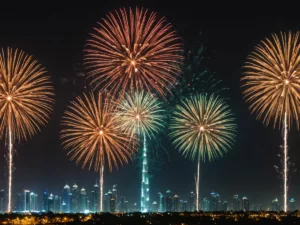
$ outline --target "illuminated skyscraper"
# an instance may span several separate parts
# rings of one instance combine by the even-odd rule
[[[209,201],[210,203],[210,207],[209,211],[213,212],[220,211],[221,205],[220,196],[219,194],[215,192],[211,192]]]
[[[119,211],[122,212],[126,212],[125,205],[125,197],[124,196],[120,196],[120,204]]]
[[[49,198],[48,194],[48,190],[45,190],[43,194],[43,197],[41,209],[42,211],[47,212],[48,210],[48,196]]]
[[[164,206],[164,198],[162,193],[160,191],[158,194],[158,212],[164,212],[165,211]]]
[[[24,209],[24,192],[20,192],[22,193],[18,193],[17,196],[17,204],[16,209],[18,212],[22,212]]]
[[[100,208],[99,207],[99,185],[97,184],[97,180],[95,184],[93,187],[93,189],[91,193],[91,206],[90,210],[93,212],[99,212]]]
[[[150,211],[153,212],[158,212],[158,204],[155,200],[152,204],[151,209]]]
[[[110,212],[116,212],[116,200],[112,197],[110,200]]]
[[[280,211],[280,206],[279,202],[277,198],[275,198],[272,202],[272,211]]]
[[[234,195],[233,198],[233,211],[241,211],[241,203],[240,199],[238,195]]]
[[[183,212],[187,211],[187,201],[181,200],[180,201],[180,211]]]
[[[167,190],[166,195],[166,200],[165,198],[166,202],[166,211],[168,212],[172,212],[173,210],[173,203],[172,192],[169,190]]]
[[[0,190],[0,213],[4,213],[5,212],[4,203],[5,194],[4,190]]]
[[[70,201],[71,203],[70,199],[71,195],[70,197],[70,186],[66,184],[64,187],[63,192],[62,201],[63,199],[63,212],[68,213],[70,212]]]
[[[29,209],[30,212],[34,212],[38,211],[38,195],[32,192],[30,194]]]
[[[180,211],[180,207],[179,202],[180,204],[180,199],[178,195],[174,195],[173,202],[173,211],[175,212],[179,212]]]
[[[87,200],[86,191],[83,187],[80,192],[80,211],[83,212],[86,210],[87,210]]]
[[[243,197],[242,200],[242,210],[247,212],[248,211],[250,210],[250,206],[249,199],[247,197]]]
[[[56,195],[54,197],[54,201],[53,205],[54,207],[53,211],[54,213],[58,213],[62,212],[62,201],[61,197],[60,197]]]
[[[227,210],[228,212],[228,205],[227,201],[224,201],[222,204],[222,211],[226,212]]]
[[[142,160],[142,175],[141,194],[141,212],[148,212],[149,210],[149,204],[150,200],[149,193],[149,180],[148,167],[147,148],[146,142],[146,138],[144,135],[144,140]]]
[[[206,212],[210,211],[210,202],[208,198],[206,197],[205,197],[202,202],[202,208],[201,209]]]
[[[30,209],[30,191],[28,190],[24,190],[24,206],[23,211],[29,211]]]
[[[80,212],[80,205],[79,201],[80,197],[79,190],[77,184],[75,183],[72,187],[72,192],[71,190],[72,195],[71,200],[71,212],[76,213]]]
[[[291,198],[289,202],[289,211],[295,211],[296,209],[296,202],[294,198]]]
[[[189,204],[189,209],[191,212],[195,211],[195,196],[194,192],[192,192],[190,193]]]
[[[51,193],[48,198],[48,210],[47,211],[51,212],[55,212],[54,203],[54,195]],[[64,205],[62,207],[66,208],[66,204],[62,204]]]
[[[115,211],[118,211],[118,203],[119,203],[118,199],[118,195],[117,184],[115,184],[114,186],[113,184],[112,194],[112,198],[115,199]]]

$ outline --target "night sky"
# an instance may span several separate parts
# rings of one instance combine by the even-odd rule
[[[237,140],[232,150],[221,159],[201,166],[201,197],[207,196],[212,190],[219,192],[222,199],[230,202],[233,194],[247,195],[252,203],[263,203],[268,207],[273,198],[282,196],[282,181],[273,166],[281,164],[279,156],[281,140],[281,132],[270,127],[265,127],[260,121],[256,121],[255,116],[250,114],[241,94],[240,81],[243,65],[247,56],[259,41],[274,32],[296,30],[299,26],[300,17],[240,16],[226,16],[202,15],[196,5],[181,5],[153,3],[137,4],[157,12],[159,16],[165,16],[173,25],[182,39],[186,48],[192,46],[196,43],[199,32],[203,32],[203,37],[210,59],[209,66],[230,90],[226,94],[230,98],[229,102],[237,118],[238,130]],[[47,188],[51,192],[60,194],[66,182],[71,185],[75,182],[81,187],[89,189],[98,177],[96,173],[83,170],[73,162],[69,161],[63,150],[59,139],[60,121],[66,105],[85,89],[83,79],[77,79],[75,69],[82,59],[85,41],[89,36],[93,26],[110,11],[125,6],[136,6],[136,2],[121,3],[102,0],[99,5],[81,3],[65,6],[38,5],[35,9],[28,5],[24,8],[9,8],[4,12],[0,13],[0,47],[10,46],[19,48],[34,56],[42,64],[46,67],[55,85],[56,101],[54,112],[48,125],[30,141],[16,145],[14,188],[15,193],[25,188],[41,194],[42,190]],[[166,156],[162,158],[165,162],[160,172],[156,172],[153,177],[150,191],[153,195],[159,191],[164,192],[168,189],[186,199],[190,191],[194,189],[194,175],[197,164],[185,159],[166,143],[169,158],[168,162]],[[135,161],[110,173],[106,170],[104,182],[106,192],[113,184],[118,183],[121,194],[127,196],[130,202],[138,201],[140,186],[140,173],[136,168]],[[290,157],[296,168],[300,164],[299,150],[300,142],[300,133],[293,127],[289,137]],[[6,189],[6,171],[4,140],[0,144],[0,188]],[[300,175],[297,171],[290,174],[290,196],[300,200],[300,195],[298,191],[300,187]],[[169,139],[165,136],[165,143]]]

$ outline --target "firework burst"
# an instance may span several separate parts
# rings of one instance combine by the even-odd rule
[[[230,149],[234,142],[236,131],[236,126],[233,115],[229,107],[222,98],[213,95],[209,96],[205,94],[199,94],[201,95],[192,96],[182,100],[181,104],[177,105],[173,114],[170,125],[171,134],[170,135],[173,143],[185,157],[190,157],[193,161],[196,157],[198,160],[198,165],[196,181],[196,209],[199,210],[199,198],[200,160],[206,160],[204,159],[212,160],[221,156]]]
[[[163,119],[164,109],[162,109],[162,104],[152,95],[146,92],[142,91],[140,92],[136,92],[129,94],[125,93],[123,100],[121,101],[121,105],[119,110],[117,113],[119,119],[120,127],[127,133],[131,136],[138,135],[146,136],[150,138],[155,136],[163,126],[164,122]]]
[[[180,65],[183,58],[181,55],[182,51],[182,46],[175,32],[170,24],[166,22],[164,18],[158,20],[156,13],[150,13],[146,10],[137,8],[134,10],[130,9],[120,9],[113,12],[109,13],[95,29],[87,43],[85,51],[85,63],[89,71],[88,76],[91,80],[91,84],[103,90],[109,90],[114,94],[118,93],[121,96],[130,89],[141,90],[146,90],[151,93],[154,90],[161,95],[165,97],[165,91],[169,91],[177,76],[180,72]]]
[[[244,91],[243,92],[246,100],[250,105],[250,109],[252,113],[257,113],[257,119],[262,119],[267,126],[272,121],[275,127],[283,128],[284,133],[284,210],[287,211],[287,174],[288,170],[287,165],[287,131],[291,126],[292,122],[296,122],[297,127],[299,130],[300,100],[300,42],[299,38],[300,32],[294,34],[290,33],[282,33],[279,35],[274,34],[271,39],[267,39],[261,42],[249,56],[245,66],[245,72],[242,79]]]
[[[8,156],[9,179],[8,190],[8,212],[11,212],[12,206],[12,199],[11,195],[12,191],[13,155],[13,144],[15,141],[26,140],[31,137],[40,130],[40,126],[47,123],[54,102],[53,98],[54,94],[52,85],[49,77],[45,75],[46,71],[37,61],[33,60],[32,56],[26,55],[23,51],[16,49],[7,48],[7,49],[1,49],[0,56],[0,135],[7,138],[9,147]]]
[[[110,171],[113,166],[118,167],[118,164],[128,163],[135,149],[131,139],[130,141],[127,136],[117,124],[117,119],[116,114],[117,107],[112,98],[99,93],[96,97],[91,93],[87,95],[85,93],[82,97],[77,97],[76,101],[71,102],[71,104],[65,112],[62,121],[62,125],[64,128],[61,132],[61,136],[64,148],[68,150],[68,154],[71,160],[76,160],[77,163],[82,162],[82,167],[94,168],[95,171],[100,171],[100,211],[103,211],[103,172],[105,163],[107,163]]]

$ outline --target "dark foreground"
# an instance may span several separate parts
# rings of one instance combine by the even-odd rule
[[[168,225],[194,225],[198,224],[209,225],[251,225],[268,224],[272,225],[279,224],[300,224],[300,211],[296,211],[291,213],[265,212],[228,212],[224,213],[220,212],[216,213],[192,213],[188,212],[178,213],[151,213],[147,214],[137,213],[118,213],[112,214],[108,213],[94,214],[55,214],[49,213],[45,214],[41,213],[33,214],[8,214],[0,215],[0,225],[13,224],[32,225],[47,224],[82,225],[93,225],[97,224],[110,225]]]

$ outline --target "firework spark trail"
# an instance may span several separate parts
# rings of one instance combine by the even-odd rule
[[[287,197],[288,189],[287,183],[288,181],[288,176],[287,178],[288,172],[288,149],[287,142],[288,134],[287,127],[288,129],[287,120],[287,114],[285,111],[284,122],[284,174],[283,178],[284,182],[284,211],[287,212],[287,201],[288,195]]]
[[[288,170],[288,148],[287,143],[288,131],[294,121],[299,130],[300,112],[300,39],[300,32],[290,33],[280,33],[280,35],[272,34],[272,38],[263,40],[249,56],[245,66],[246,70],[241,80],[245,83],[241,86],[246,89],[243,92],[247,102],[251,104],[249,107],[252,113],[257,113],[257,119],[262,119],[267,126],[272,122],[275,128],[278,124],[279,129],[283,131],[284,151],[283,173],[284,187],[284,192],[283,196],[284,202],[284,210],[287,211],[288,186],[287,188]]]
[[[196,189],[195,187],[196,193],[196,211],[199,211],[200,207],[199,203],[200,195],[199,197],[200,193],[200,160],[198,160],[197,172],[196,185]]]
[[[116,112],[118,111],[118,107],[110,96],[100,93],[95,96],[92,92],[88,94],[83,94],[83,97],[77,97],[76,101],[72,101],[65,112],[62,121],[63,128],[61,132],[61,138],[64,149],[69,150],[67,154],[69,155],[71,160],[76,160],[76,163],[82,163],[82,167],[88,167],[89,171],[94,166],[94,170],[100,173],[100,183],[99,188],[100,196],[99,201],[100,209],[103,210],[103,182],[104,184],[103,173],[105,164],[107,163],[110,171],[114,165],[117,169],[119,164],[128,163],[129,160],[135,152],[136,148],[135,137],[128,138],[128,135],[118,126]]]
[[[9,171],[9,175],[8,180],[9,178],[8,187],[8,207],[7,211],[10,212],[12,211],[12,192],[12,182],[13,164],[13,150],[12,137],[11,124],[9,121],[8,133],[9,131],[9,154],[8,163]]]
[[[182,52],[183,52],[181,40],[177,36],[171,25],[163,18],[158,20],[156,13],[151,13],[146,10],[137,8],[135,9],[124,9],[112,11],[100,22],[91,35],[91,38],[87,41],[84,60],[88,71],[88,77],[95,88],[99,87],[101,91],[108,90],[114,95],[119,95],[121,98],[125,92],[134,89],[138,91],[144,90],[149,92],[154,91],[162,96],[165,96],[165,92],[169,92],[175,82],[177,77],[181,72],[180,66],[183,59]]]
[[[223,152],[227,152],[231,147],[234,142],[236,131],[236,125],[234,121],[235,120],[228,105],[225,103],[223,99],[215,95],[199,94],[182,100],[181,103],[176,106],[171,119],[170,128],[170,137],[174,145],[183,155],[192,159],[198,158],[196,185],[196,209],[199,209],[200,183],[200,161],[208,158],[209,161],[223,155]]]
[[[33,60],[32,56],[26,55],[22,50],[8,48],[0,50],[0,136],[8,140],[8,171],[9,175],[8,180],[8,200],[7,211],[11,213],[12,207],[12,182],[14,165],[13,160],[14,151],[13,148],[14,143],[23,140],[27,140],[40,130],[41,125],[46,125],[49,118],[52,108],[54,102],[53,97],[54,96],[52,84],[49,77],[45,75],[46,71],[37,61]]]
[[[101,212],[105,211],[103,209],[103,190],[104,180],[103,176],[104,170],[104,166],[102,166],[100,170],[100,212]]]

